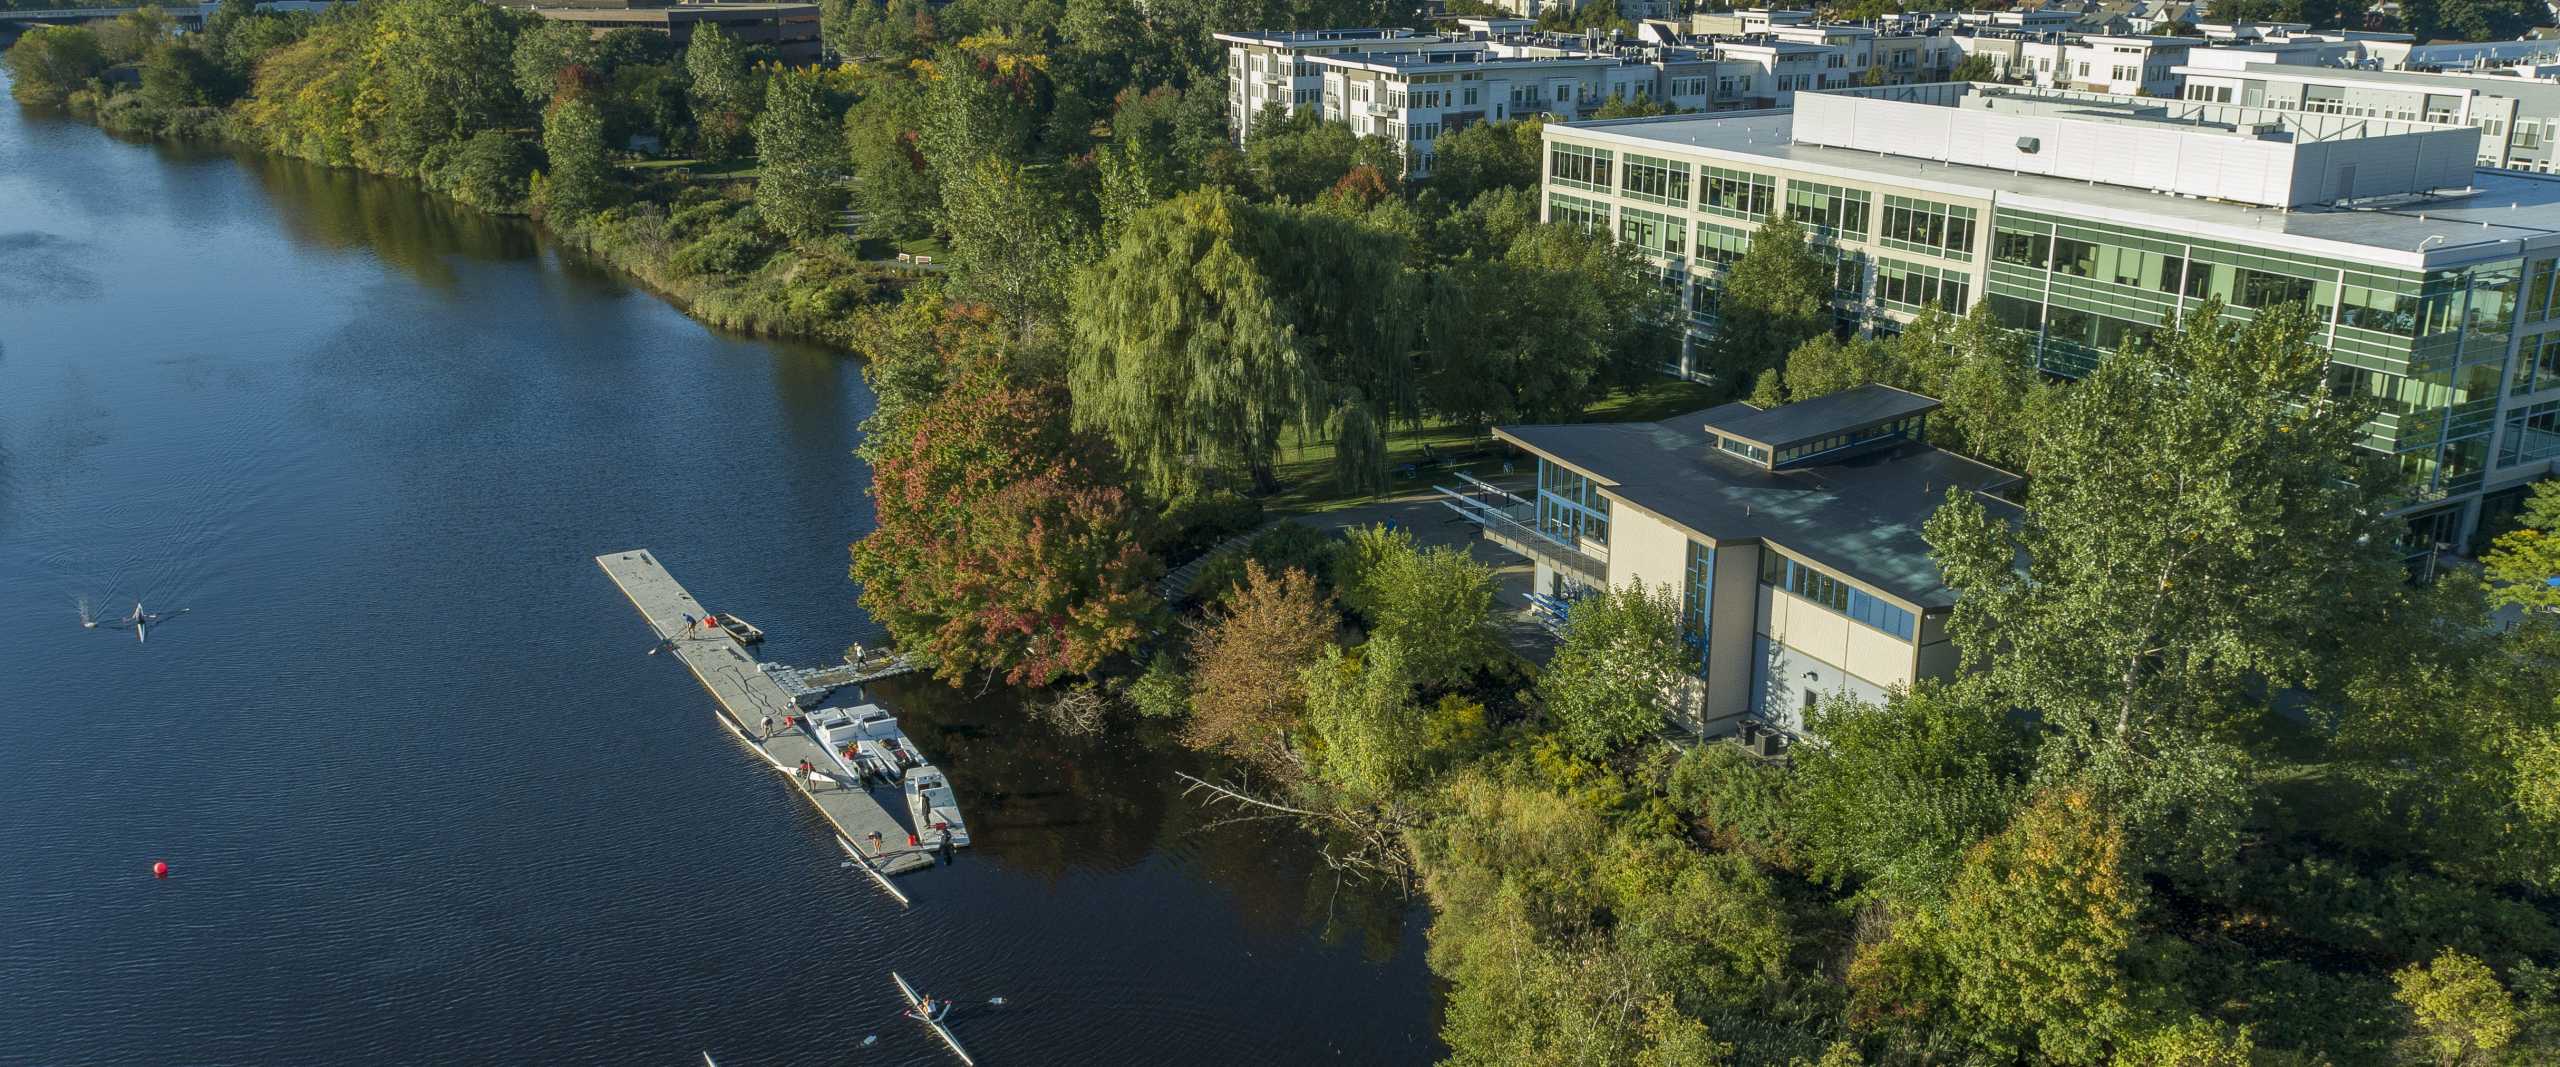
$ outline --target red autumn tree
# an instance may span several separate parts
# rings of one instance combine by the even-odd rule
[[[905,651],[930,659],[936,676],[955,685],[974,673],[999,671],[1009,684],[1038,686],[1091,670],[1156,626],[1162,607],[1148,587],[1160,569],[1141,544],[1138,513],[1125,492],[1087,457],[1108,456],[1107,448],[1070,430],[1062,387],[1012,380],[1001,347],[972,343],[964,336],[986,321],[954,309],[936,334],[937,350],[946,363],[940,389],[872,427],[885,435],[864,449],[872,464],[877,527],[853,547],[852,577],[862,586],[861,603]]]

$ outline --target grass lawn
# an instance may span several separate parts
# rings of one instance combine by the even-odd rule
[[[1426,446],[1441,454],[1485,453],[1483,457],[1452,468],[1425,469],[1411,479],[1392,475],[1385,494],[1352,493],[1339,488],[1330,472],[1335,450],[1331,441],[1306,441],[1293,434],[1285,435],[1276,472],[1283,489],[1262,502],[1273,514],[1313,514],[1407,494],[1454,481],[1457,471],[1492,480],[1500,477],[1510,449],[1495,442],[1491,434],[1428,419],[1422,425],[1392,429],[1387,442],[1390,470],[1423,460]],[[1652,421],[1711,406],[1717,392],[1709,385],[1664,377],[1630,392],[1614,395],[1588,408],[1582,421]],[[1514,462],[1515,470],[1533,469],[1533,464]]]
[[[754,177],[758,171],[758,162],[750,157],[722,162],[712,162],[699,159],[665,158],[624,161],[618,165],[647,177],[661,176],[666,172],[681,169],[688,170],[698,179],[742,179]]]

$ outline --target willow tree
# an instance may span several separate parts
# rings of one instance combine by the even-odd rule
[[[1076,424],[1102,432],[1161,490],[1192,481],[1195,465],[1243,469],[1264,489],[1277,486],[1273,471],[1281,433],[1311,394],[1310,368],[1275,282],[1262,265],[1270,259],[1272,235],[1263,213],[1230,191],[1212,188],[1171,199],[1131,218],[1106,256],[1078,276],[1072,313],[1077,346],[1068,373]]]

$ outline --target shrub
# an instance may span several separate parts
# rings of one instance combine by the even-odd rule
[[[1281,523],[1259,533],[1239,547],[1227,550],[1207,561],[1195,575],[1184,595],[1191,600],[1205,602],[1225,595],[1227,591],[1244,581],[1247,562],[1256,562],[1275,575],[1296,568],[1322,581],[1335,571],[1335,557],[1341,545],[1326,531],[1299,523]]]

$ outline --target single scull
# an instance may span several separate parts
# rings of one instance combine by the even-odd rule
[[[904,998],[910,1005],[912,1016],[922,1021],[937,1033],[964,1065],[974,1067],[974,1062],[947,1026],[924,1012],[922,999],[910,984],[894,971],[892,977]]]

